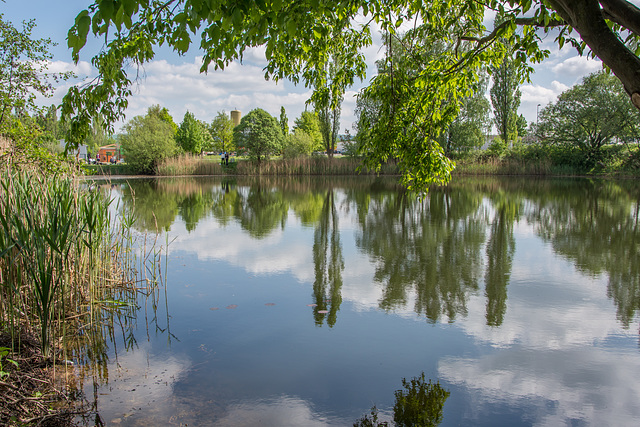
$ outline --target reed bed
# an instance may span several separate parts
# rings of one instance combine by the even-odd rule
[[[115,336],[116,330],[122,331],[130,345],[136,344],[132,333],[140,293],[152,296],[157,306],[159,287],[163,276],[161,267],[162,247],[145,236],[142,244],[132,227],[135,220],[131,212],[124,212],[114,207],[109,192],[93,185],[79,183],[72,177],[52,176],[32,170],[18,171],[8,168],[0,173],[0,335],[7,337],[13,354],[19,354],[25,342],[35,341],[46,363],[93,366],[96,372],[106,368],[107,341]],[[21,397],[0,399],[0,424],[7,422],[9,416],[20,410],[11,406]],[[18,372],[7,373],[15,378]],[[25,420],[24,413],[16,418]]]
[[[156,172],[158,176],[177,176],[200,175],[224,175],[225,171],[220,163],[218,158],[204,158],[199,156],[187,155],[182,155],[177,157],[166,159],[157,165]]]
[[[253,176],[284,176],[307,175],[359,175],[363,174],[394,175],[400,174],[397,165],[392,163],[384,165],[379,172],[372,172],[362,168],[360,159],[348,157],[342,157],[330,159],[323,156],[300,157],[291,159],[278,159],[263,161],[259,163],[247,160],[240,160],[223,166],[215,159],[190,156],[183,156],[176,158],[168,159],[158,165],[157,174],[161,176],[208,175],[220,175],[229,174]]]
[[[504,159],[492,157],[487,159],[479,161],[458,161],[454,173],[460,175],[532,175],[544,176],[556,174],[555,168],[552,165],[551,161],[547,159],[542,159],[527,161],[519,159]]]

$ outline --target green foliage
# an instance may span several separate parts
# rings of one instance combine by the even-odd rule
[[[319,150],[324,151],[323,142],[323,137],[320,131],[320,123],[317,115],[315,112],[303,111],[299,118],[295,119],[293,131],[299,130],[304,132],[311,137],[313,144],[313,151]]]
[[[229,115],[224,111],[220,111],[212,121],[211,125],[209,127],[209,131],[213,141],[213,150],[210,151],[228,152],[235,151],[235,148],[233,144],[233,123]]]
[[[397,390],[395,393],[395,404],[393,409],[394,417],[394,426],[403,427],[413,427],[417,426],[426,427],[433,427],[437,426],[442,422],[444,404],[451,393],[442,388],[438,382],[434,383],[430,380],[427,383],[423,372],[419,377],[415,377],[408,381],[403,378],[402,383],[404,390]],[[389,422],[382,422],[378,420],[378,411],[375,404],[370,411],[371,417],[366,415],[352,425],[355,427],[389,427]]]
[[[100,147],[111,144],[115,143],[115,140],[111,137],[105,134],[104,121],[100,115],[96,115],[93,119],[90,133],[87,136],[84,142],[87,146],[88,152],[91,153],[97,153]]]
[[[336,55],[330,57],[320,64],[322,70],[326,77],[315,82],[315,98],[313,102],[315,107],[319,123],[320,132],[322,136],[324,149],[331,159],[336,148],[340,126],[341,104],[344,97],[345,87],[332,84],[333,81],[338,79],[341,68],[340,58]],[[339,39],[335,34],[331,35],[332,40]]]
[[[462,101],[460,111],[458,115],[453,121],[444,136],[445,137],[444,146],[445,152],[449,155],[453,152],[467,151],[474,148],[480,148],[485,142],[485,136],[490,126],[488,114],[490,107],[489,102],[485,96],[488,78],[485,75],[481,80],[471,96],[465,97]]]
[[[61,140],[63,140],[66,134],[66,130],[61,121],[58,120],[58,109],[54,104],[42,111],[37,112],[35,116],[35,121],[42,131],[42,139],[50,141],[55,141],[56,145]]]
[[[598,55],[624,83],[628,94],[640,93],[640,60],[637,56],[638,36],[620,11],[636,8],[609,8],[604,16],[596,2],[533,2],[529,0],[444,0],[408,2],[397,0],[337,0],[329,4],[315,0],[286,0],[236,3],[177,0],[166,2],[142,0],[96,0],[87,9],[80,12],[68,34],[68,44],[76,61],[89,33],[105,38],[105,47],[92,61],[99,73],[99,78],[84,87],[73,87],[65,98],[62,114],[70,122],[71,144],[81,141],[89,130],[92,115],[100,113],[109,124],[120,118],[126,108],[131,84],[126,68],[139,66],[152,59],[156,49],[165,45],[183,55],[197,39],[203,55],[202,72],[212,67],[223,68],[235,60],[241,60],[247,48],[264,45],[266,58],[265,76],[277,80],[286,78],[315,89],[310,100],[323,115],[327,104],[335,113],[346,87],[365,77],[366,65],[362,51],[372,44],[371,29],[374,24],[384,32],[387,53],[383,72],[374,78],[365,95],[381,103],[380,118],[360,141],[369,166],[375,168],[393,158],[402,167],[405,184],[424,190],[432,183],[446,183],[454,166],[447,158],[438,142],[457,116],[463,99],[470,95],[485,67],[500,67],[506,57],[513,58],[521,69],[521,76],[526,78],[533,65],[549,55],[542,45],[542,37],[553,30],[559,48],[569,43],[582,54]],[[404,38],[397,33],[403,24],[412,26],[412,37],[401,44],[393,42]],[[486,25],[486,10],[497,11],[501,21]],[[426,56],[429,49],[439,44],[443,48]],[[509,134],[502,137],[510,142]]]
[[[288,120],[284,106],[281,106],[280,115],[280,121],[279,121],[283,136],[285,136],[286,137],[289,133],[289,129]]]
[[[46,148],[51,145],[50,140],[43,138],[43,134],[39,126],[33,121],[23,121],[19,120],[10,114],[4,121],[3,127],[0,131],[3,135],[11,141],[10,146],[6,151],[0,149],[0,157],[3,165],[8,165],[17,170],[28,170],[34,168],[40,169],[52,174],[62,173],[69,170],[70,166],[65,158]]]
[[[500,157],[505,151],[507,147],[505,142],[503,141],[501,137],[498,136],[491,142],[487,149],[487,151],[491,156],[496,157]]]
[[[195,119],[194,115],[187,110],[175,137],[177,143],[186,153],[197,154],[201,154],[205,146],[205,144],[208,140],[209,134],[203,126],[202,123]]]
[[[389,427],[389,422],[383,422],[379,421],[378,416],[378,408],[374,405],[371,409],[370,414],[370,418],[367,414],[353,424],[353,427]]]
[[[442,388],[438,383],[433,383],[430,379],[427,383],[423,372],[420,377],[414,377],[410,381],[402,380],[404,390],[399,390],[395,392],[396,401],[394,407],[394,420],[397,426],[437,426],[442,420],[442,413],[444,404],[450,393]]]
[[[277,120],[264,110],[258,108],[251,111],[245,116],[241,120],[240,124],[234,128],[234,142],[238,150],[259,164],[264,160],[268,160],[271,155],[277,154],[281,151],[283,144],[283,137],[280,126]]]
[[[175,154],[177,148],[173,134],[173,130],[170,124],[162,120],[150,109],[147,115],[135,117],[125,124],[123,133],[120,138],[121,146],[127,163],[133,171],[137,173],[148,174],[154,173],[158,163],[166,158]]]
[[[173,118],[166,107],[162,107],[158,104],[151,106],[148,110],[148,114],[156,117],[170,125],[173,131],[174,135],[178,132],[178,125],[174,122]]]
[[[519,89],[520,80],[519,71],[519,64],[507,55],[503,60],[499,66],[491,66],[491,72],[493,83],[490,92],[491,102],[493,106],[494,121],[501,139],[507,146],[511,146],[518,139],[518,110],[520,103],[521,93]],[[505,48],[509,48],[508,44]]]
[[[16,29],[11,22],[5,21],[2,14],[0,15],[0,128],[4,127],[9,114],[13,111],[29,111],[38,110],[35,103],[37,95],[52,96],[53,88],[51,82],[69,78],[72,73],[47,73],[48,61],[52,58],[49,49],[53,44],[50,39],[32,39],[32,31],[35,26],[35,20],[23,21],[21,30]]]
[[[524,115],[520,114],[517,119],[516,124],[517,133],[518,137],[523,137],[527,135],[529,131],[528,128],[528,124],[526,119]]]
[[[537,137],[546,145],[562,144],[574,146],[583,153],[585,166],[592,166],[602,161],[602,147],[615,141],[628,142],[637,142],[640,138],[640,113],[628,101],[628,97],[619,81],[613,76],[605,72],[598,72],[585,77],[581,83],[562,93],[556,102],[549,105],[540,112],[539,121],[536,131]]]
[[[314,149],[315,143],[312,137],[300,129],[295,129],[293,133],[287,134],[284,140],[283,157],[288,158],[293,158],[306,155],[310,155]]]
[[[444,131],[458,114],[458,105],[451,93],[444,91],[445,86],[431,82],[418,83],[434,61],[445,61],[453,52],[446,39],[434,39],[420,27],[403,35],[386,33],[387,57],[377,63],[378,73],[369,87],[362,92],[359,100],[362,106],[359,127],[357,139],[367,167],[374,169],[391,159],[396,160],[403,173],[403,183],[408,187],[426,191],[431,184],[443,184],[449,180],[454,163],[447,158],[439,142]],[[466,87],[475,84],[478,78],[472,70],[454,84]],[[430,79],[442,79],[442,70],[431,70],[434,74]],[[455,96],[462,98],[463,92]]]

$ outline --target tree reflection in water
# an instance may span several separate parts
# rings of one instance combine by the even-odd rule
[[[327,323],[331,328],[335,325],[342,300],[341,290],[342,286],[342,273],[345,268],[341,245],[337,210],[335,204],[334,189],[329,189],[326,195],[319,220],[314,233],[313,255],[315,279],[313,286],[313,295],[315,304],[314,311],[314,317],[316,325],[322,325],[326,316]]]
[[[439,425],[443,419],[443,407],[450,393],[441,387],[439,382],[425,381],[424,371],[419,377],[414,377],[409,381],[402,379],[403,389],[395,390],[395,402],[393,410],[393,425],[405,427],[421,426],[430,427]],[[370,415],[366,415],[352,425],[355,427],[389,427],[390,423],[386,421],[379,421],[378,409],[374,406],[371,410]]]
[[[359,213],[361,231],[356,238],[356,245],[377,262],[375,280],[384,286],[380,307],[388,311],[407,305],[411,291],[415,294],[414,312],[425,315],[431,322],[437,322],[442,314],[446,315],[449,321],[454,321],[458,314],[466,315],[467,292],[477,290],[483,266],[482,248],[485,238],[486,212],[479,208],[482,200],[481,194],[457,189],[440,188],[432,189],[426,199],[420,200],[405,192],[388,194],[382,193],[372,196],[365,215]]]
[[[507,294],[515,251],[514,225],[523,219],[533,226],[537,235],[552,246],[553,250],[573,263],[579,271],[591,275],[607,274],[608,278],[608,295],[616,303],[619,321],[628,326],[640,308],[640,238],[638,224],[640,217],[640,190],[634,182],[614,182],[605,180],[457,178],[446,187],[433,188],[422,201],[402,189],[394,182],[379,179],[303,178],[241,180],[181,179],[137,180],[121,186],[123,208],[135,210],[138,228],[142,230],[168,230],[177,217],[182,217],[189,232],[204,218],[210,215],[223,227],[235,222],[254,239],[263,239],[277,229],[285,227],[290,211],[306,226],[315,228],[313,244],[315,323],[334,326],[340,305],[344,262],[338,217],[352,213],[357,224],[356,245],[376,265],[374,279],[383,289],[379,307],[390,312],[413,304],[413,311],[436,323],[442,318],[450,322],[466,314],[469,295],[477,293],[483,285],[486,302],[486,324],[495,328],[503,324],[507,310]],[[344,195],[346,202],[337,207],[336,200]]]

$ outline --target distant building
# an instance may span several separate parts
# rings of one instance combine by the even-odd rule
[[[230,114],[230,117],[233,123],[233,125],[234,127],[239,125],[241,120],[241,111],[237,110],[233,110]]]
[[[80,145],[78,149],[74,151],[73,150],[69,151],[68,156],[76,158],[80,160],[84,160],[86,163],[88,160],[88,147],[85,145]],[[66,147],[66,143],[64,139],[61,139],[57,141],[62,148],[63,151]]]
[[[118,162],[122,158],[119,145],[117,144],[112,144],[100,147],[98,153],[99,157],[99,161],[103,163],[110,163],[112,158],[115,158],[115,162]]]

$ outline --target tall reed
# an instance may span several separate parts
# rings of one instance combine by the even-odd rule
[[[0,175],[0,328],[11,333],[14,339],[24,330],[38,330],[43,355],[49,357],[65,335],[86,334],[89,330],[93,331],[94,346],[104,346],[103,326],[108,324],[105,317],[120,315],[124,309],[133,310],[140,281],[148,282],[138,274],[131,227],[134,220],[130,212],[113,219],[110,213],[112,201],[107,193],[97,188],[90,191],[69,177],[48,176],[40,173],[5,170]]]
[[[248,175],[286,176],[303,175],[350,175],[371,174],[371,172],[361,168],[362,163],[360,159],[348,157],[340,157],[331,159],[321,156],[301,157],[289,159],[275,159],[258,163],[246,160],[241,160],[234,162],[234,168],[230,162],[229,167],[222,167],[216,159],[188,156],[181,157],[168,159],[158,165],[157,174],[161,176],[206,175],[221,175],[225,174]],[[383,166],[377,174],[382,175],[396,175],[400,173],[396,164],[390,163]]]
[[[156,173],[160,176],[174,176],[197,175],[221,175],[225,173],[224,169],[220,163],[218,158],[211,158],[189,155],[189,154],[167,159],[161,162],[157,167]]]

